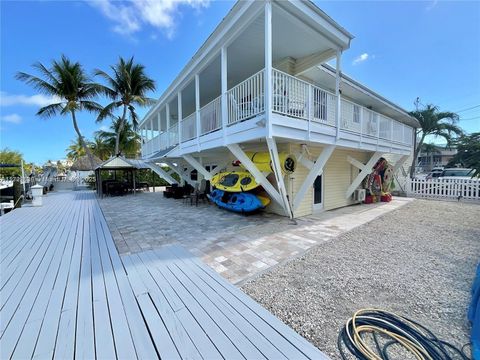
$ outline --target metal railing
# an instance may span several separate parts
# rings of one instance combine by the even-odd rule
[[[196,111],[185,118],[181,120],[180,124],[181,128],[181,137],[180,141],[183,142],[190,140],[196,137]]]
[[[179,143],[178,132],[179,126],[178,128],[178,123],[174,123],[176,124],[171,125],[169,129],[168,130],[169,142],[169,146],[173,146],[178,144]]]
[[[200,109],[200,135],[203,135],[212,132],[221,128],[222,127],[221,110],[221,95]]]
[[[261,70],[244,81],[227,91],[228,123],[229,125],[251,118],[263,112],[264,110],[264,70]]]

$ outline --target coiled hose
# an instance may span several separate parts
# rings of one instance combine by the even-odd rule
[[[384,310],[374,309],[363,309],[356,312],[346,323],[339,333],[337,346],[343,359],[349,359],[346,350],[358,359],[365,360],[390,360],[389,353],[394,345],[402,347],[418,360],[429,360],[470,359],[462,350],[453,345],[438,338],[427,328],[412,320]]]

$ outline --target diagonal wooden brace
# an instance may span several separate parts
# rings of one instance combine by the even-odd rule
[[[269,147],[270,157],[271,158],[273,171],[276,178],[278,189],[283,203],[283,207],[288,217],[293,218],[293,212],[292,207],[287,196],[287,194],[284,179],[282,172],[275,139],[266,137],[267,146]]]
[[[298,209],[307,191],[312,187],[315,180],[323,171],[324,166],[332,154],[336,146],[334,145],[327,145],[322,151],[314,163],[312,162],[309,173],[302,184],[294,199],[293,204],[293,210]],[[306,164],[310,165],[309,163]]]
[[[380,158],[383,154],[380,152],[375,152],[366,164],[362,164],[360,168],[360,162],[350,157],[346,159],[348,159],[350,163],[353,163],[349,160],[355,160],[353,165],[358,167],[362,170],[353,181],[349,187],[346,192],[346,198],[349,198],[361,183],[366,176],[372,172],[372,169],[375,164]]]
[[[242,165],[253,175],[257,183],[263,186],[266,192],[270,195],[271,199],[283,207],[283,201],[280,194],[268,180],[265,176],[256,166],[239,146],[238,144],[231,144],[226,146],[237,159],[241,161]]]

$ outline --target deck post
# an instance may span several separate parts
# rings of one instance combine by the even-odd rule
[[[200,146],[199,142],[201,132],[200,123],[200,87],[199,74],[195,74],[195,105],[196,113],[195,111],[196,121],[196,131],[197,145],[199,151],[199,146]]]
[[[314,163],[296,195],[293,202],[293,210],[295,211],[300,205],[305,196],[306,192],[312,187],[314,183],[316,178],[323,173],[323,169],[325,165],[335,149],[336,145],[327,145],[322,151]]]
[[[154,136],[153,123],[153,118],[151,118],[150,121],[150,140],[153,140]]]
[[[170,107],[168,102],[166,105],[166,122],[167,140],[167,147],[170,147],[170,137],[169,133],[170,125]]]
[[[345,195],[347,199],[352,195],[355,190],[361,183],[366,176],[371,172],[373,167],[378,160],[379,160],[383,153],[379,152],[375,152],[370,159],[362,168],[360,172],[357,176],[353,181],[347,190]],[[354,166],[360,166],[359,162],[357,161],[356,163],[351,161],[353,158],[349,157],[351,158],[347,159],[351,164],[355,163]]]
[[[161,119],[160,112],[158,112],[157,115],[157,120],[159,135],[161,131],[162,130],[161,127]]]
[[[284,179],[282,172],[275,139],[272,137],[267,137],[266,140],[270,155],[270,160],[271,158],[273,172],[275,176],[279,193],[282,201],[282,207],[284,208],[286,215],[293,219],[293,210],[287,195]]]
[[[272,4],[270,0],[265,1],[265,40],[264,38],[265,46],[265,75],[264,79],[265,99],[265,118],[267,126],[267,136],[272,138],[272,129],[273,129],[271,121],[272,109],[272,74],[273,70],[272,65]]]
[[[181,126],[182,118],[182,95],[180,90],[177,95],[178,105],[178,118],[177,122],[178,126],[178,141],[179,147],[181,150],[182,146],[182,141],[181,143],[182,135],[182,130]]]
[[[254,177],[256,182],[263,186],[265,190],[273,200],[283,208],[284,206],[282,198],[280,194],[268,180],[265,176],[256,166],[240,147],[238,144],[231,144],[226,146],[231,152]]]
[[[222,94],[221,103],[221,111],[222,127],[224,144],[226,144],[226,130],[228,123],[228,98],[227,94],[228,88],[228,81],[227,58],[227,49],[225,45],[221,49],[221,96]]]
[[[336,63],[335,84],[336,106],[336,135],[337,141],[340,137],[341,115],[341,95],[340,91],[341,69],[341,50],[337,48],[336,55]]]

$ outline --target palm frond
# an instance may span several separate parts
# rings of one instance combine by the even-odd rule
[[[47,81],[40,78],[39,77],[22,72],[17,72],[15,76],[16,79],[24,82],[31,86],[36,90],[44,94],[57,96],[61,95],[57,87]]]
[[[43,107],[38,110],[37,115],[45,118],[49,118],[58,114],[62,114],[64,107],[62,103],[55,103]]]

